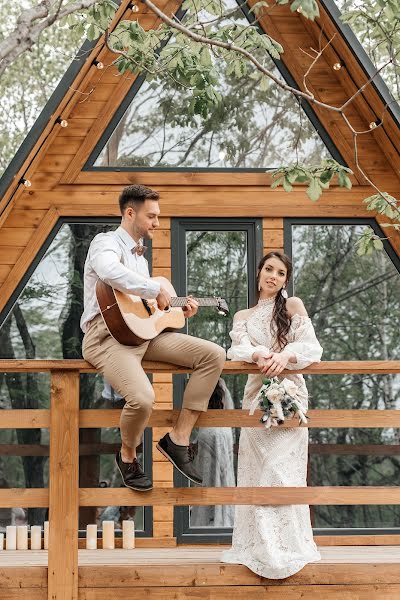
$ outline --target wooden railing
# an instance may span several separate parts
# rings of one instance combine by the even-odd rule
[[[49,489],[0,489],[0,507],[49,507],[50,524],[48,566],[48,597],[54,600],[70,600],[78,597],[78,507],[120,505],[165,505],[266,504],[355,505],[400,504],[400,487],[319,487],[297,488],[160,488],[144,493],[125,489],[79,488],[79,428],[97,428],[118,426],[120,409],[106,409],[79,410],[79,373],[96,372],[86,361],[0,360],[0,372],[51,372],[51,399],[49,409],[1,410],[1,428],[50,428]],[[309,410],[310,420],[307,426],[313,428],[371,428],[400,427],[400,410]],[[400,361],[321,362],[297,373],[311,374],[379,374],[400,373]],[[241,410],[214,410],[201,415],[196,427],[262,427],[258,411],[252,416]],[[175,421],[178,410],[156,410],[151,417],[149,427],[170,427]],[[185,373],[189,370],[164,363],[144,362],[146,372],[157,373]],[[246,363],[226,362],[224,374],[258,373],[256,366]],[[296,420],[285,422],[284,427],[298,427]]]

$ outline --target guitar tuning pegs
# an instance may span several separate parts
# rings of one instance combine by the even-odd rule
[[[227,304],[225,300],[221,298],[217,298],[217,313],[223,316],[227,316],[229,313],[229,309]]]

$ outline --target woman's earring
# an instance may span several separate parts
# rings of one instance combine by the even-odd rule
[[[261,290],[261,284],[259,280],[258,285],[258,292],[262,291]]]
[[[288,298],[288,294],[284,286],[281,290],[281,294],[284,299],[287,299]]]

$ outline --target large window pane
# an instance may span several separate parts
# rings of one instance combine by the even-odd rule
[[[187,322],[188,334],[213,341],[226,348],[230,346],[229,332],[232,324],[232,317],[235,312],[248,306],[249,289],[253,285],[249,281],[248,265],[249,259],[249,231],[244,229],[230,230],[226,223],[220,230],[201,228],[192,228],[184,231],[186,251],[186,278],[187,292],[200,297],[220,296],[226,299],[230,310],[230,318],[221,317],[213,308],[204,308],[199,310],[198,314]],[[200,445],[197,459],[197,466],[203,477],[203,485],[209,487],[236,486],[237,447],[239,431],[228,427],[210,428],[195,429],[193,439]],[[183,528],[195,532],[199,535],[211,534],[212,530],[221,532],[233,526],[234,506],[194,506],[187,509],[183,508],[177,511],[184,524]],[[246,376],[224,376],[217,391],[211,396],[208,410],[227,408],[240,408]],[[185,378],[179,378],[182,383],[181,394],[185,383]]]
[[[292,226],[292,248],[294,268],[294,293],[303,299],[314,324],[319,339],[324,349],[323,360],[390,360],[399,358],[400,348],[398,329],[400,310],[400,274],[385,251],[361,257],[356,254],[358,237],[368,225],[301,224]],[[369,429],[342,429],[310,429],[310,468],[309,483],[313,485],[389,485],[398,485],[399,463],[398,447],[400,442],[399,430]],[[311,407],[323,409],[400,409],[400,377],[396,375],[367,375],[345,374],[306,377]],[[399,527],[400,507],[370,506],[351,507],[319,506],[313,509],[314,526],[318,528],[345,527]]]
[[[183,167],[231,169],[236,168],[271,168],[299,160],[308,164],[319,163],[321,157],[328,158],[330,154],[295,97],[274,85],[261,85],[256,71],[250,64],[245,75],[237,79],[227,71],[224,61],[216,59],[210,52],[211,59],[221,78],[218,89],[223,99],[221,105],[213,109],[207,119],[203,120],[197,115],[191,116],[188,109],[192,99],[191,91],[177,84],[173,78],[159,77],[150,81],[136,82],[136,95],[95,162],[95,166],[134,167],[149,168],[153,167],[179,169]],[[270,56],[264,51],[258,51],[257,59],[278,77],[282,79]],[[239,8],[228,20],[234,24],[248,26],[248,22]],[[229,11],[238,4],[233,0],[224,3]]]
[[[0,328],[0,358],[37,359],[81,359],[82,334],[80,328],[80,320],[83,309],[83,269],[90,242],[97,233],[109,231],[117,228],[117,222],[113,220],[106,223],[71,223],[62,225],[28,282],[9,315]],[[48,431],[34,429],[0,431],[0,468],[4,476],[3,487],[43,487],[48,485]],[[121,485],[115,465],[114,456],[119,438],[118,429],[103,431],[99,429],[80,429],[80,487],[113,486]],[[0,373],[0,409],[50,408],[50,373]],[[122,398],[117,398],[99,373],[81,374],[80,381],[80,405],[82,409],[99,408],[120,408],[123,404]],[[121,513],[120,507],[97,510],[93,507],[80,509],[80,525],[110,517],[111,512],[117,520]],[[138,531],[144,527],[144,507],[133,509],[122,508],[122,515],[135,516]],[[151,432],[146,431],[144,444],[148,471],[151,467]],[[29,523],[44,521],[44,510],[32,509],[36,512],[29,515]],[[14,454],[10,444],[18,444]]]

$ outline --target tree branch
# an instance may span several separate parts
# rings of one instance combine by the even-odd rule
[[[37,41],[40,35],[44,30],[55,22],[77,11],[89,8],[98,2],[98,0],[81,0],[68,5],[61,9],[61,2],[52,2],[49,0],[42,0],[39,5],[21,13],[16,27],[10,35],[0,43],[0,77],[6,69],[15,59],[33,46]],[[51,11],[55,8],[55,12]]]
[[[180,23],[176,22],[165,14],[150,0],[143,0],[141,1],[165,23],[172,28],[179,31],[195,41],[200,43],[225,49],[243,55],[261,72],[277,84],[280,88],[285,90],[310,102],[319,106],[336,112],[341,112],[338,108],[332,106],[315,99],[313,95],[302,91],[287,84],[280,80],[274,73],[267,69],[248,51],[240,47],[233,44],[210,38],[195,33]]]

